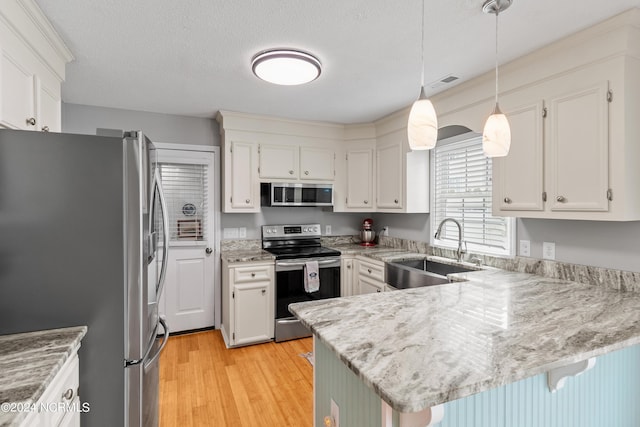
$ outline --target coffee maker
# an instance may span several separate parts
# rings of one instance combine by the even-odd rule
[[[363,222],[361,231],[360,232],[361,246],[375,246],[374,240],[375,238],[375,231],[372,229],[373,221],[371,218],[366,218]]]

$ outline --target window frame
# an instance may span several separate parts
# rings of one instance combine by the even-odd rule
[[[436,247],[457,250],[458,246],[457,241],[439,239],[435,239],[435,234],[439,224],[436,221],[436,202],[435,198],[436,190],[436,163],[435,149],[450,144],[467,142],[473,139],[479,139],[480,144],[482,135],[475,132],[468,132],[437,141],[436,146],[430,156],[430,204],[431,208],[430,219],[430,234],[429,245]],[[496,247],[474,243],[464,243],[463,248],[469,253],[508,257],[515,258],[516,240],[516,219],[512,217],[500,217],[504,218],[506,227],[505,249],[501,249]],[[460,221],[463,228],[464,230],[464,222]],[[491,193],[493,199],[493,187]],[[491,182],[494,177],[490,177]]]

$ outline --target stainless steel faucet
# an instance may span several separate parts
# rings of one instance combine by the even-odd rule
[[[448,217],[442,220],[439,225],[437,230],[434,236],[435,239],[440,239],[440,237],[444,223],[448,221],[452,221],[457,225],[459,234],[458,239],[458,248],[456,252],[457,256],[457,261],[461,263],[463,254],[466,253],[466,250],[463,250],[463,243],[462,236],[463,236],[461,224],[456,219]]]

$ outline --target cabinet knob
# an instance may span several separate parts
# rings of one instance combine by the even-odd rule
[[[43,126],[41,129],[42,132],[49,132],[49,130],[50,130],[48,126]]]
[[[513,203],[512,202],[512,201],[509,197],[505,197],[504,199],[504,203],[509,204]]]
[[[398,199],[394,199],[394,203],[397,204],[398,204]]]
[[[349,263],[347,266],[347,269],[351,269],[351,265]]]
[[[245,202],[247,204],[251,203],[250,202],[250,199],[246,199]]]
[[[67,389],[62,395],[63,399],[70,400],[72,400],[74,393],[73,389],[69,388],[71,389]]]
[[[252,271],[251,276],[252,278],[256,276],[256,273],[253,273]]]
[[[364,204],[368,204],[368,200],[364,200]]]
[[[305,176],[306,175],[309,175],[309,171],[304,171]]]
[[[289,174],[292,175],[294,174],[294,171],[293,170],[289,170]]]
[[[26,124],[29,125],[33,126],[36,125],[36,119],[32,117],[31,118],[27,118],[26,120]]]
[[[379,289],[377,289],[376,292],[381,292],[381,290]]]
[[[266,290],[264,289],[261,290],[262,295],[265,295],[266,294]]]
[[[564,203],[566,200],[564,196],[557,196],[556,199],[557,202]]]
[[[368,273],[372,273],[372,270],[371,269],[367,269]]]
[[[207,247],[205,250],[206,254],[211,254],[212,252],[212,248]]]

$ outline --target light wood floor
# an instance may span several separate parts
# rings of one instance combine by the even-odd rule
[[[160,364],[160,427],[247,426],[280,426],[303,427],[313,425],[313,413],[312,391],[313,371],[311,365],[300,354],[312,351],[312,338],[277,343],[269,343],[233,349],[226,349],[219,330],[170,337],[161,357]]]

